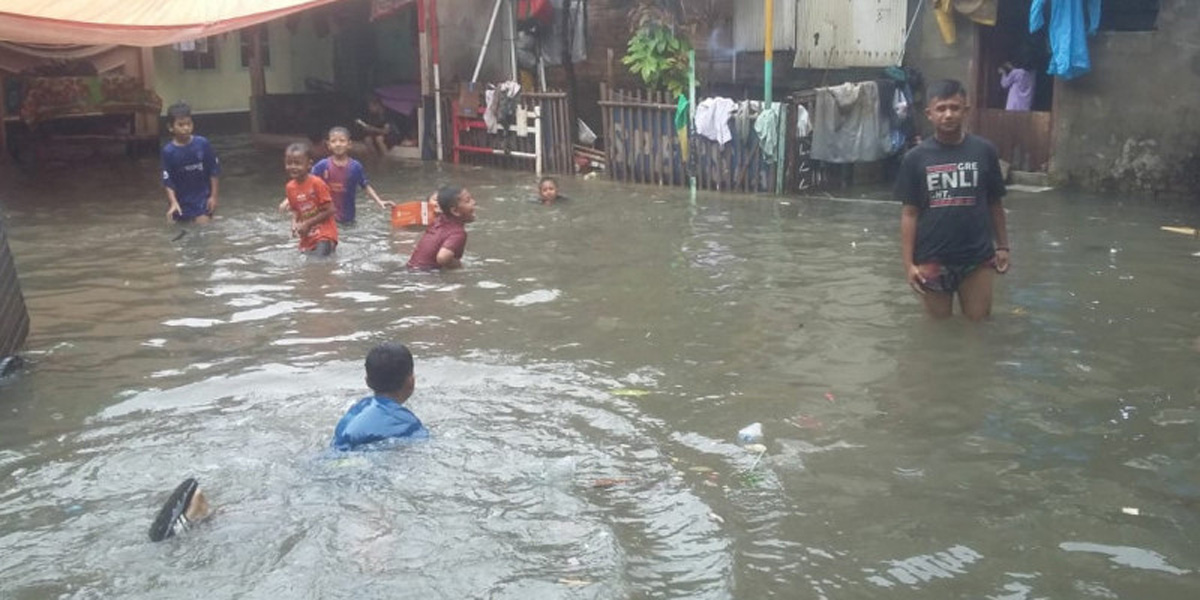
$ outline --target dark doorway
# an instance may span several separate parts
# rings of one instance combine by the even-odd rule
[[[996,144],[1002,158],[1016,170],[1044,172],[1049,169],[1050,141],[1054,78],[1046,74],[1050,54],[1046,29],[1032,35],[1029,30],[1031,0],[1010,0],[999,3],[996,26],[979,26],[979,67],[975,91],[978,132]],[[1006,110],[1008,90],[1003,87],[1001,69],[1007,64],[1030,71],[1035,76],[1032,103],[1028,111]]]

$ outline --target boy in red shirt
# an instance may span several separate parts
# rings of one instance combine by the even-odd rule
[[[299,249],[314,256],[327,256],[332,253],[338,242],[338,232],[334,217],[336,212],[329,187],[322,179],[309,173],[312,166],[308,145],[303,143],[293,143],[285,150],[285,170],[291,179],[286,186],[287,207],[293,214],[292,232],[300,238]]]
[[[437,193],[437,201],[441,212],[436,219],[427,229],[420,239],[407,265],[411,269],[427,270],[440,269],[455,269],[460,267],[467,239],[465,224],[474,221],[476,202],[467,189],[448,186],[440,189]]]

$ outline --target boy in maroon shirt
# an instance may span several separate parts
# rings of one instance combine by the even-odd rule
[[[467,239],[465,224],[474,221],[476,202],[467,189],[450,186],[446,186],[437,191],[437,200],[441,213],[427,229],[418,242],[407,265],[411,269],[425,270],[442,269],[455,269],[460,267]]]

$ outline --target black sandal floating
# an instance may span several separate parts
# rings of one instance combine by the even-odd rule
[[[195,478],[188,478],[176,487],[174,491],[158,513],[149,530],[149,537],[152,542],[158,542],[174,536],[178,532],[186,531],[192,524],[186,516],[188,509],[199,489],[198,483]]]

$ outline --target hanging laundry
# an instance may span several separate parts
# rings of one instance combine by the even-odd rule
[[[700,135],[723,145],[732,139],[729,125],[729,121],[732,111],[738,106],[732,99],[720,97],[705,98],[697,106],[694,121],[695,130]]]
[[[956,29],[951,0],[934,0],[933,5],[933,12],[937,22],[942,37],[945,44],[952,45],[956,43]]]
[[[1051,56],[1047,73],[1067,79],[1075,78],[1090,71],[1090,60],[1087,44],[1087,37],[1094,34],[1098,29],[1101,13],[1101,0],[1056,0],[1050,3],[1050,18],[1048,35],[1051,47]],[[1030,32],[1035,33],[1046,26],[1045,9],[1048,0],[1033,0],[1030,10]],[[1085,1],[1087,22],[1085,28]]]
[[[806,137],[812,133],[812,125],[810,119],[810,115],[807,109],[802,105],[796,105],[797,111],[797,137],[802,138]]]
[[[757,114],[762,108],[762,103],[757,101],[745,100],[738,102],[736,110],[733,115],[734,127],[739,145],[744,146],[748,144],[754,132],[753,120],[752,116]]]
[[[549,27],[542,26],[538,30],[538,36],[541,46],[541,56],[546,66],[558,66],[562,64],[563,54],[563,37],[562,28],[563,0],[550,0],[554,13]],[[587,60],[587,0],[572,0],[571,12],[567,32],[567,41],[570,45],[572,63],[579,63]]]
[[[784,123],[785,108],[780,103],[776,102],[760,112],[755,121],[754,130],[758,134],[760,148],[764,158],[769,162],[775,162],[777,155],[782,156],[782,149],[779,141],[785,137],[781,131]]]
[[[687,126],[688,120],[689,102],[687,96],[680,94],[678,98],[677,106],[674,120],[674,124],[680,144],[681,157],[685,164],[689,159],[688,137]]]
[[[485,92],[486,108],[483,117],[489,133],[495,133],[502,127],[512,125],[515,121],[521,87],[516,81],[507,81],[494,88],[490,86]]]
[[[859,83],[846,83],[839,86],[816,89],[815,114],[813,118],[813,139],[811,155],[815,160],[836,163],[868,162],[883,159],[891,145],[890,124],[882,117],[878,85],[873,80]]]
[[[961,14],[974,22],[985,25],[995,26],[998,12],[998,0],[933,0],[933,10],[943,41],[948,45],[953,45],[956,41],[956,31],[955,14]]]

